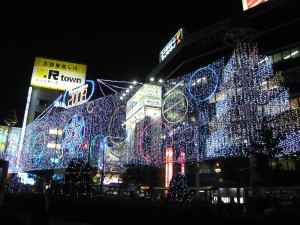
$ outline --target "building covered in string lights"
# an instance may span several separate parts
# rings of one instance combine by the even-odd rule
[[[108,172],[132,163],[137,164],[164,165],[166,161],[166,151],[172,149],[172,160],[167,161],[176,165],[182,163],[181,153],[184,148],[187,177],[191,180],[200,175],[200,188],[212,186],[216,186],[216,182],[207,182],[214,174],[213,165],[216,160],[240,157],[248,159],[251,168],[251,144],[261,141],[257,138],[256,131],[266,124],[286,136],[279,144],[284,150],[276,157],[289,158],[295,155],[297,160],[300,151],[299,128],[299,98],[297,84],[299,56],[299,40],[292,28],[300,22],[291,13],[290,18],[283,17],[281,21],[276,21],[278,26],[273,29],[259,22],[261,18],[266,19],[280,10],[296,10],[292,8],[294,1],[290,0],[286,4],[270,1],[243,12],[252,26],[242,28],[227,19],[189,36],[183,36],[183,29],[179,30],[161,53],[160,63],[148,77],[161,77],[165,79],[162,83],[154,81],[135,84],[128,82],[126,88],[113,94],[94,98],[95,89],[101,92],[103,86],[109,86],[108,81],[103,80],[91,81],[87,80],[85,84],[63,93],[54,101],[52,105],[27,126],[21,151],[19,151],[14,172],[18,170],[24,171],[66,168],[70,160],[79,158],[89,162],[93,167],[100,168]],[[287,34],[282,44],[267,43],[271,37],[282,35],[288,31],[293,33],[292,37]],[[290,161],[288,169],[297,169],[299,165]],[[199,175],[194,166],[202,163]],[[189,186],[197,186],[192,181]],[[240,37],[236,41],[233,37]],[[245,35],[240,32],[247,31]]]
[[[262,126],[265,126],[264,119],[268,120],[268,126],[272,126],[278,131],[284,131],[286,138],[280,144],[285,150],[277,157],[290,156],[300,152],[299,134],[299,110],[290,107],[288,90],[283,84],[284,79],[279,72],[272,70],[272,58],[259,54],[257,44],[239,43],[233,52],[230,60],[226,62],[223,58],[189,73],[176,78],[167,80],[160,84],[137,84],[127,92],[126,90],[92,100],[93,89],[100,87],[105,81],[88,81],[84,85],[69,91],[59,97],[53,107],[60,107],[60,110],[51,110],[51,114],[45,113],[34,121],[27,125],[23,145],[23,149],[19,157],[19,167],[25,171],[51,169],[65,169],[71,159],[83,159],[89,162],[93,167],[100,168],[106,171],[129,164],[144,164],[156,166],[163,166],[166,161],[166,149],[173,147],[173,165],[179,164],[181,149],[185,149],[185,160],[187,164],[194,164],[200,160],[206,162],[227,158],[250,158],[250,145],[258,140],[255,131]],[[77,102],[73,105],[71,99],[81,93],[87,93],[81,102]],[[187,169],[187,175],[192,170]]]
[[[300,99],[299,69],[300,51],[299,47],[300,39],[299,34],[294,32],[300,25],[299,11],[300,7],[299,2],[294,0],[282,1],[278,0],[266,1],[248,1],[245,0],[233,3],[235,14],[229,17],[225,17],[216,23],[212,22],[211,24],[200,29],[200,31],[198,26],[196,32],[187,29],[180,30],[183,35],[180,36],[180,40],[172,49],[149,75],[146,80],[170,79],[174,79],[189,72],[202,68],[223,57],[226,68],[231,68],[234,64],[233,53],[236,50],[239,43],[250,43],[255,42],[260,56],[260,64],[266,60],[273,65],[268,66],[269,71],[273,70],[281,75],[276,76],[276,82],[282,84],[281,94],[287,96],[289,107],[297,110],[291,111],[282,111],[275,116],[270,111],[267,113],[266,108],[261,106],[261,110],[268,114],[274,126],[282,126],[289,127],[288,120],[295,131],[290,133],[297,134],[298,124],[298,114]],[[242,142],[237,145],[239,137],[237,137],[237,143],[232,144],[224,144],[227,131],[233,133],[238,130],[244,133],[253,133],[255,128],[248,124],[245,129],[241,124],[229,120],[231,112],[227,111],[227,107],[233,107],[233,103],[228,102],[230,98],[226,102],[222,103],[226,108],[217,111],[217,106],[221,106],[220,103],[212,104],[211,117],[215,117],[214,126],[211,126],[211,131],[216,133],[208,139],[211,143],[211,154],[216,154],[214,151],[228,150],[234,148],[237,150],[231,150],[235,154],[241,150]],[[191,168],[187,175],[191,174],[191,180],[197,181],[191,185],[209,186],[213,169],[209,167],[200,168],[198,164],[198,169]],[[296,136],[292,135],[283,142],[290,146],[287,151],[299,148],[298,139]],[[269,89],[273,89],[274,85],[270,83],[272,79],[272,75],[263,82],[264,91],[274,97],[276,88],[272,93]],[[239,118],[242,108],[246,108],[247,120],[257,117],[252,117],[249,108],[252,103],[248,103],[245,107],[236,107],[234,114]],[[223,95],[228,97],[230,92],[224,92],[229,86],[220,87],[216,94],[209,99],[210,102]],[[288,168],[294,170],[295,166],[299,169],[299,154],[292,150],[289,157],[284,157],[295,159],[295,164],[290,162],[293,168]],[[223,121],[219,123],[223,125],[223,130],[215,131],[213,127],[216,127],[219,120],[225,120],[228,126],[226,129]],[[247,81],[249,74],[257,83],[256,72],[250,70],[246,73],[244,81]],[[252,95],[252,90],[247,88],[238,90]],[[240,102],[240,95],[237,100],[232,98],[232,101],[236,103]],[[229,75],[235,79],[241,79],[241,76],[235,76]],[[200,155],[198,161],[202,162],[204,158]],[[236,69],[240,71],[239,66],[235,65]],[[285,101],[283,108],[288,107]],[[255,159],[251,159],[252,163],[255,164]],[[247,138],[246,142],[254,140]],[[219,85],[224,85],[225,80]],[[288,88],[283,91],[283,86]],[[263,54],[266,58],[261,58]],[[192,113],[190,118],[194,118]],[[216,186],[216,184],[211,184],[211,186]],[[199,118],[201,122],[201,114]],[[290,163],[282,163],[288,165]]]

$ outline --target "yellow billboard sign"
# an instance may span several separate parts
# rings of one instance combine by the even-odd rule
[[[30,85],[33,87],[39,87],[49,89],[61,90],[65,91],[66,90],[70,90],[79,86],[85,83],[86,75],[87,65],[70,62],[68,62],[52,59],[36,57],[35,59],[33,71]]]

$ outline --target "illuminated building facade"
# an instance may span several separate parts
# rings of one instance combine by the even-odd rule
[[[92,100],[93,90],[97,85],[92,81],[87,81],[85,85],[66,92],[59,100],[64,106],[64,110],[38,118],[27,126],[23,146],[26,151],[22,155],[23,168],[27,170],[40,169],[64,168],[72,158],[83,158],[87,160],[95,167],[105,160],[121,164],[135,163],[146,164],[164,163],[166,148],[172,146],[174,150],[174,162],[181,155],[181,149],[185,149],[185,162],[194,162],[198,157],[205,159],[234,156],[249,157],[248,149],[251,141],[255,137],[253,125],[260,125],[263,116],[273,117],[290,110],[288,90],[284,88],[278,74],[273,71],[271,58],[259,55],[257,46],[253,44],[241,44],[234,51],[231,59],[225,64],[223,58],[195,71],[174,79],[167,80],[160,86],[149,84],[142,85],[132,93],[132,97],[128,99],[121,99],[122,92]],[[84,101],[73,104],[72,97],[66,93],[70,93],[84,96]],[[286,149],[286,155],[300,149]],[[292,129],[296,131],[298,122],[296,122]],[[189,119],[194,114],[194,120]],[[248,122],[250,117],[252,122]]]
[[[149,82],[143,85],[139,84],[128,97],[123,98],[124,92],[93,99],[93,91],[101,82],[87,81],[79,87],[63,93],[51,108],[52,115],[45,113],[27,125],[23,145],[23,151],[20,157],[20,169],[25,170],[54,169],[66,168],[72,158],[83,158],[95,167],[121,166],[130,163],[159,165],[166,163],[166,150],[172,147],[173,160],[167,159],[174,165],[182,163],[181,152],[184,148],[184,162],[191,165],[201,161],[207,161],[233,157],[249,157],[251,142],[255,140],[255,128],[262,126],[263,117],[269,119],[271,126],[283,129],[288,137],[280,143],[284,150],[280,156],[298,155],[300,150],[299,131],[299,85],[299,47],[299,38],[292,27],[299,27],[299,21],[291,12],[289,17],[276,21],[277,27],[268,27],[270,15],[283,11],[294,10],[291,0],[284,3],[277,1],[268,1],[244,12],[244,16],[257,31],[254,39],[256,44],[241,42],[234,47],[223,42],[226,37],[237,25],[229,18],[190,35],[181,37],[178,45],[170,45],[164,53],[160,63],[148,76],[157,78],[163,73],[164,83]],[[211,175],[213,169],[208,166],[200,170],[203,182],[205,175]],[[195,171],[190,168],[183,168],[187,176]],[[276,36],[277,43],[273,44],[269,40]],[[285,87],[285,81],[289,84],[290,88]],[[173,172],[173,168],[168,166],[168,170]],[[174,42],[175,34],[170,43]]]

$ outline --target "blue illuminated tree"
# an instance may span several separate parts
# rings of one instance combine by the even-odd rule
[[[172,202],[187,203],[191,202],[191,195],[188,188],[186,176],[183,174],[179,172],[178,172],[171,178],[169,188],[167,197],[167,201]]]

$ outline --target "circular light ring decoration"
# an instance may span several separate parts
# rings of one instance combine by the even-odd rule
[[[189,125],[191,126],[187,126],[185,129],[181,130],[180,142],[185,142],[183,143],[189,144],[193,143],[195,141],[195,137],[196,133],[195,129],[193,125]],[[191,136],[188,136],[189,133],[193,133],[192,134]],[[191,137],[192,136],[192,139]]]
[[[40,132],[43,132],[45,134],[46,140],[48,143],[50,139],[50,132],[51,124],[47,123],[48,124],[44,124],[42,127]]]
[[[69,119],[63,130],[63,141],[62,148],[66,153],[70,154],[74,154],[80,147],[82,142],[85,135],[85,125],[84,118],[80,115],[74,115],[73,117]]]
[[[40,131],[39,131],[35,137],[33,142],[33,146],[32,149],[33,155],[38,155],[36,156],[42,157],[44,151],[47,147],[47,143],[49,143],[50,137],[50,129],[51,125],[48,123],[47,123],[42,126]],[[36,152],[40,150],[38,149],[43,149],[37,154],[33,154]],[[39,138],[39,143],[37,143],[37,139]],[[35,146],[39,146],[40,147],[35,147]]]
[[[159,123],[164,126],[165,126],[168,131],[169,131],[170,143],[168,146],[173,146],[174,141],[173,138],[173,133],[171,129],[168,125],[167,123],[161,122],[151,122],[153,123],[149,123],[143,130],[140,135],[139,144],[139,153],[142,158],[149,163],[160,163],[164,161],[165,156],[161,157],[156,157],[154,162],[150,155],[144,152],[143,143],[143,138],[147,129],[155,124],[159,124]],[[155,136],[157,137],[155,138],[161,138],[159,137]]]
[[[173,91],[166,97],[163,103],[162,109],[162,113],[164,118],[168,123],[175,124],[183,120],[188,111],[188,100],[185,94],[181,92],[177,91]]]
[[[205,101],[209,99],[213,96],[217,89],[218,83],[218,77],[215,71],[215,70],[212,69],[208,67],[203,67],[194,72],[191,76],[188,85],[188,92],[191,98],[197,102],[201,102]],[[197,90],[200,96],[197,96],[197,94],[192,92],[197,92],[194,90]],[[205,84],[204,85],[201,83],[205,82]]]
[[[90,159],[92,162],[97,164],[105,155],[105,150],[107,146],[107,142],[105,137],[103,135],[99,134],[97,134],[92,140],[90,145],[89,154]]]
[[[120,108],[124,108],[125,111],[125,106],[120,106],[118,107],[117,107],[115,111],[113,113],[110,119],[110,121],[108,127],[108,138],[110,142],[116,145],[121,145],[125,143],[126,137],[120,137],[118,136],[112,136],[111,132],[113,120],[115,116],[117,113],[118,111],[119,113]],[[126,136],[126,129],[125,131],[123,127],[119,128],[121,129],[114,129],[117,130],[123,130],[125,135]],[[117,120],[116,121],[120,123],[120,121],[123,121],[119,119]]]
[[[47,142],[46,137],[44,132],[39,132],[35,137],[33,143],[33,145],[32,149],[33,149],[32,153],[35,160],[34,163],[40,163],[40,161],[43,155],[45,149],[47,145]]]
[[[124,142],[124,147],[128,158],[131,159],[135,158],[135,150],[136,150],[134,146],[134,143],[137,141],[135,137],[135,134],[139,132],[134,129],[127,129],[126,132],[127,138],[125,144]],[[122,144],[121,146],[123,146]]]

